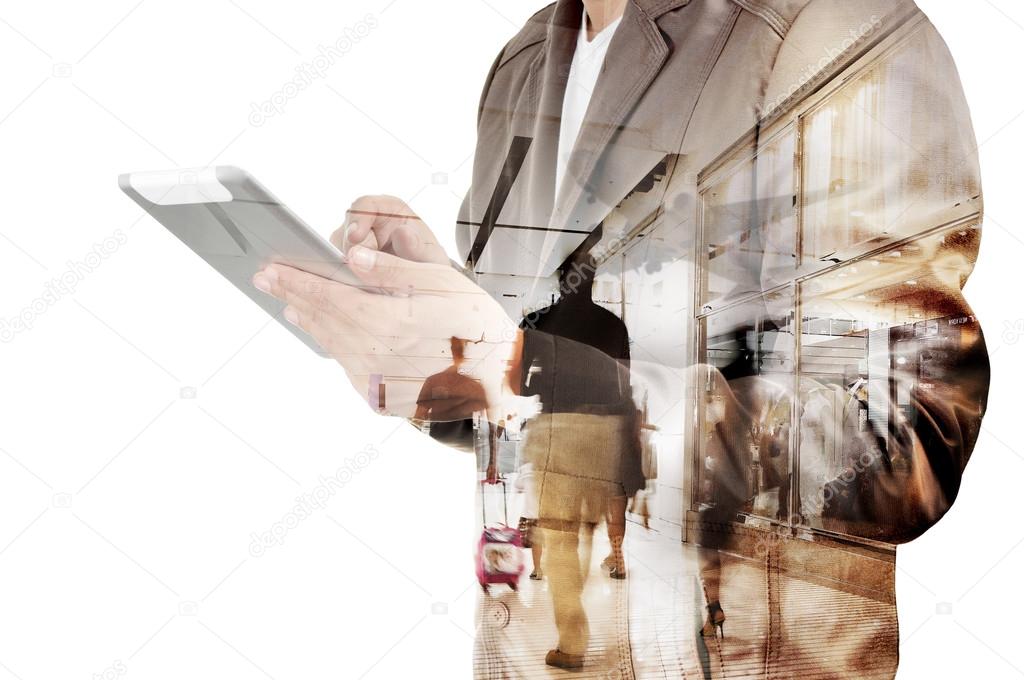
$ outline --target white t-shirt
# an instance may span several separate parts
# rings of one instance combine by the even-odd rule
[[[571,155],[580,132],[610,44],[616,30],[621,22],[621,17],[609,25],[590,42],[587,38],[587,17],[584,11],[584,17],[566,88],[562,111],[556,174],[556,197],[561,189]]]

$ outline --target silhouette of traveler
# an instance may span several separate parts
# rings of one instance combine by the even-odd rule
[[[485,391],[479,381],[460,372],[465,359],[466,340],[451,336],[450,342],[452,365],[443,371],[428,377],[424,382],[417,397],[414,421],[428,423],[430,436],[444,443],[455,444],[472,441],[473,419],[466,414],[486,412],[487,406]]]
[[[567,668],[581,667],[589,638],[588,618],[580,599],[590,565],[579,553],[580,534],[589,542],[595,525],[605,518],[613,551],[613,575],[625,575],[622,551],[627,499],[645,486],[640,467],[638,431],[628,372],[629,342],[625,323],[591,299],[596,265],[582,247],[560,268],[560,300],[524,319],[523,327],[572,342],[573,350],[595,353],[602,358],[580,390],[561,394],[557,404],[543,404],[543,413],[526,423],[523,454],[533,465],[533,481],[539,502],[538,523],[544,538],[546,568],[559,637],[557,647],[548,653],[547,664]],[[546,383],[544,356],[533,354],[524,346],[523,367],[529,377],[524,395],[537,394],[543,401],[549,393]]]

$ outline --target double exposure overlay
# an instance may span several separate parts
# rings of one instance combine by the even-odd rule
[[[336,240],[372,290],[355,291],[278,267],[267,273],[273,292],[290,303],[295,321],[337,358],[376,411],[408,418],[432,438],[477,455],[480,537],[473,558],[480,587],[474,668],[478,678],[562,677],[569,670],[594,678],[892,678],[899,658],[894,583],[896,546],[920,536],[950,509],[978,434],[988,394],[988,361],[980,325],[961,293],[980,250],[982,204],[977,144],[955,66],[941,37],[913,3],[887,0],[630,0],[626,2],[557,1],[534,16],[496,57],[480,101],[473,184],[456,225],[461,260],[451,262],[428,227],[398,198],[361,198]]]

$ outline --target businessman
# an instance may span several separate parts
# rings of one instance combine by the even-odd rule
[[[620,470],[634,450],[629,427],[637,384],[687,396],[669,418],[698,420],[691,540],[700,545],[698,605],[682,619],[699,619],[682,638],[658,640],[662,652],[673,645],[700,650],[705,677],[893,677],[898,659],[893,576],[879,570],[877,604],[865,616],[845,609],[839,591],[817,618],[803,588],[776,588],[791,572],[770,540],[761,536],[747,566],[763,576],[752,591],[730,577],[721,555],[763,524],[830,532],[870,545],[903,543],[923,534],[954,501],[986,407],[988,365],[983,336],[961,291],[977,258],[979,225],[943,216],[981,208],[977,145],[955,68],[942,40],[912,2],[885,0],[560,0],[542,9],[501,49],[486,78],[480,103],[473,182],[456,225],[461,258],[454,265],[431,231],[402,200],[384,195],[357,199],[334,239],[368,290],[338,284],[277,264],[256,275],[253,284],[287,302],[286,316],[333,354],[360,391],[397,356],[423,364],[422,376],[453,362],[447,351],[455,337],[474,342],[466,360],[491,412],[507,412],[506,403],[530,397],[539,413],[525,425],[526,445],[538,470],[539,496],[557,492],[546,538],[562,548],[551,591],[555,626],[546,654],[534,655],[509,634],[478,643],[478,677],[531,677],[538,662],[557,669],[585,668],[612,677],[659,677],[629,649],[630,625],[615,654],[592,645],[591,625],[597,615],[580,604],[588,568],[574,562],[579,526],[597,521],[610,499],[623,495]],[[654,232],[667,234],[648,257],[623,258],[621,277],[683,265],[701,274],[698,291],[667,291],[682,314],[681,335],[702,331],[705,345],[721,342],[719,353],[632,356],[632,378],[615,379],[621,364],[587,342],[586,327],[559,336],[525,322],[502,302],[501,283],[515,279],[524,299],[544,301],[574,261],[604,262]],[[830,372],[791,378],[815,358],[793,365],[792,346],[816,342],[833,358],[853,348],[866,354]],[[845,324],[811,326],[814,308],[795,315],[787,290],[817,295]],[[816,559],[840,580],[854,577],[850,553],[839,549]],[[764,188],[796,167],[802,176],[801,190]],[[848,68],[867,74],[822,103]],[[412,418],[416,395],[387,404],[390,413]],[[800,105],[798,143],[779,120]],[[720,158],[742,159],[726,173]],[[763,482],[763,467],[772,467],[774,482]],[[738,626],[725,638],[726,614]]]

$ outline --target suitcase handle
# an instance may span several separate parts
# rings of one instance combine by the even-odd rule
[[[487,527],[486,514],[486,494],[483,490],[488,486],[492,486],[501,485],[503,493],[504,521],[505,526],[508,526],[507,484],[504,479],[500,478],[488,479],[481,480],[481,503],[483,526]]]

